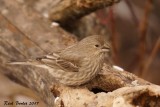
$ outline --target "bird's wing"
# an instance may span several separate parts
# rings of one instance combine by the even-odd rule
[[[72,62],[62,58],[57,54],[55,53],[54,53],[40,57],[36,58],[37,62],[38,60],[39,62],[44,64],[50,67],[61,67],[59,68],[66,70],[64,71],[78,72],[78,66],[76,65]]]

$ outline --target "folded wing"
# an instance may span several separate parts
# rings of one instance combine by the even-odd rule
[[[78,66],[72,62],[62,58],[57,54],[55,53],[54,53],[40,57],[36,58],[36,60],[40,62],[42,64],[44,64],[50,67],[54,67],[53,68],[57,67],[66,71],[73,72],[78,72]]]

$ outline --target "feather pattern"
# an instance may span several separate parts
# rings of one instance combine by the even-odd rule
[[[92,36],[90,36],[85,38],[79,42],[61,51],[62,52],[53,53],[40,57],[23,62],[13,62],[9,64],[16,64],[33,65],[39,67],[41,67],[47,69],[52,76],[55,77],[56,80],[63,84],[71,86],[74,86],[83,84],[89,81],[95,77],[100,71],[104,62],[105,56],[108,55],[109,50],[110,48],[108,44],[106,44],[106,40],[100,36],[96,35]]]

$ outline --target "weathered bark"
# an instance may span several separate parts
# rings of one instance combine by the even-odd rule
[[[60,23],[60,25],[64,26],[68,26],[69,24],[74,22],[76,20],[84,16],[85,15],[102,8],[113,5],[113,4],[118,2],[121,0],[96,0],[98,1],[92,0],[63,0],[59,2],[59,4],[50,10],[50,15],[49,15],[51,20],[56,22]]]
[[[47,106],[52,107],[54,104],[54,97],[61,97],[55,102],[55,106],[65,106],[69,107],[74,106],[78,107],[95,106],[101,106],[110,107],[117,104],[129,105],[144,105],[142,104],[150,105],[146,100],[151,100],[155,105],[159,105],[160,87],[152,84],[144,80],[139,78],[132,74],[125,71],[118,71],[114,69],[108,71],[108,69],[104,64],[104,67],[101,74],[100,74],[94,79],[88,83],[84,85],[77,87],[70,87],[64,86],[56,82],[52,76],[48,74],[47,70],[29,66],[13,66],[5,64],[12,59],[17,60],[38,56],[49,52],[56,51],[63,48],[76,42],[76,40],[74,36],[66,32],[58,26],[50,27],[50,23],[42,19],[40,15],[36,12],[35,12],[33,8],[25,6],[25,4],[21,4],[15,1],[7,0],[1,0],[0,7],[1,12],[0,17],[0,71],[2,73],[8,77],[12,80],[20,84],[30,88],[39,94],[39,96],[46,102]],[[99,93],[95,94],[91,91],[93,89],[100,89],[104,92],[98,91]],[[142,96],[147,96],[147,99],[146,99]],[[136,100],[137,97],[141,100]],[[114,92],[107,92],[112,91]]]
[[[159,86],[153,85],[141,85],[143,86],[127,87],[120,88],[116,90],[115,90],[112,92],[104,93],[106,92],[101,92],[96,94],[92,93],[84,88],[74,88],[59,86],[53,86],[53,90],[52,90],[55,94],[55,90],[61,93],[56,99],[55,103],[56,107],[64,107],[62,106],[70,107],[74,107],[76,104],[76,107],[138,107],[136,106],[145,107],[159,107],[160,105],[160,91]]]

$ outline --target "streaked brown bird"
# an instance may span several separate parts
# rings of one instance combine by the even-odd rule
[[[28,61],[24,62],[11,62],[11,64],[19,64],[32,65],[44,68],[48,70],[51,75],[58,81],[63,84],[71,86],[77,86],[85,83],[93,79],[101,70],[105,59],[109,57],[110,47],[110,46],[107,40],[104,36],[96,35],[92,35],[94,36],[89,36],[83,39],[77,43],[73,45],[68,47],[60,52],[49,54],[42,57],[39,57],[35,59],[29,59]]]

